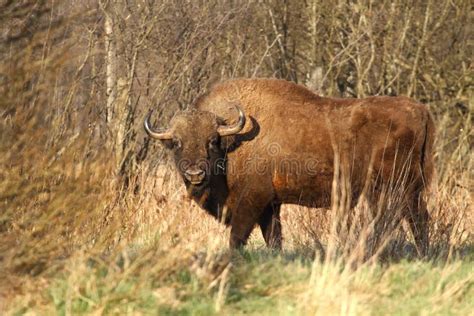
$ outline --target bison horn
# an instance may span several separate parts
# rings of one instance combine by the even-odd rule
[[[221,136],[226,136],[236,134],[242,130],[245,124],[246,120],[245,115],[241,108],[239,106],[235,106],[239,114],[239,118],[238,122],[233,125],[229,126],[225,125],[219,126],[217,131],[220,135]]]
[[[153,112],[154,111],[150,111],[144,121],[144,126],[145,130],[150,137],[157,139],[165,140],[166,139],[172,139],[173,135],[172,134],[169,130],[154,130],[151,126],[150,119]]]

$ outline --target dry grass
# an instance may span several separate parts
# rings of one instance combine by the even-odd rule
[[[100,24],[103,12],[87,2],[62,3],[25,0],[20,7],[16,2],[0,2],[1,13],[0,68],[0,314],[244,314],[469,314],[473,309],[474,284],[473,257],[474,211],[472,205],[472,106],[472,62],[469,55],[468,1],[447,1],[441,6],[384,2],[378,6],[311,1],[306,5],[290,2],[228,7],[225,1],[201,7],[190,1],[183,9],[173,2],[108,11],[117,19],[120,75],[132,83],[120,93],[129,113],[122,156],[115,152],[114,136],[104,118],[103,108],[106,100],[103,36]],[[430,104],[436,118],[438,134],[435,153],[437,172],[436,185],[428,196],[431,218],[430,250],[426,258],[418,258],[409,232],[403,222],[388,227],[369,221],[364,203],[355,208],[352,229],[340,229],[348,216],[343,203],[334,203],[332,210],[312,209],[287,204],[282,210],[284,250],[279,254],[266,250],[258,229],[254,231],[247,250],[231,253],[227,251],[228,230],[186,199],[184,189],[172,166],[163,158],[161,149],[142,140],[141,117],[151,105],[166,103],[164,117],[187,104],[217,78],[255,75],[296,79],[318,87],[324,95],[405,93]],[[400,193],[395,188],[385,199],[396,201]],[[320,71],[324,75],[320,83],[312,76]],[[123,167],[117,172],[117,155]],[[386,23],[374,17],[389,17]],[[129,70],[136,60],[136,72]]]
[[[57,312],[69,314],[80,312],[113,313],[133,312],[146,313],[157,309],[164,312],[203,313],[247,311],[254,313],[282,310],[290,313],[321,313],[352,314],[378,313],[384,304],[393,305],[394,301],[408,299],[400,293],[411,290],[413,300],[432,302],[429,308],[413,303],[413,310],[440,312],[456,308],[460,314],[469,309],[468,299],[473,287],[472,259],[473,225],[471,182],[472,165],[471,144],[472,134],[471,111],[466,115],[448,113],[438,116],[437,173],[436,185],[428,197],[431,220],[431,247],[428,257],[421,261],[417,258],[410,234],[403,223],[392,227],[376,226],[367,217],[367,205],[361,204],[354,211],[356,219],[349,231],[341,232],[340,225],[348,218],[343,202],[335,201],[333,209],[325,210],[289,205],[283,207],[284,252],[280,255],[269,253],[257,229],[253,234],[246,252],[236,254],[226,252],[229,230],[218,223],[186,198],[184,188],[170,163],[155,165],[143,162],[126,184],[116,179],[106,148],[93,148],[87,137],[66,138],[53,147],[47,146],[50,135],[34,109],[23,109],[20,115],[6,117],[1,123],[2,143],[0,196],[3,209],[0,219],[1,286],[2,308],[5,312],[31,311],[46,314]],[[414,270],[411,281],[426,284],[421,294],[403,278]],[[396,201],[400,193],[395,190],[384,198]]]
[[[257,229],[252,236],[247,250],[237,255],[226,251],[229,231],[186,198],[184,189],[173,168],[166,164],[141,171],[129,186],[137,189],[130,190],[108,181],[112,175],[109,163],[100,156],[86,164],[69,164],[79,152],[72,147],[56,160],[50,157],[34,159],[38,154],[31,150],[23,150],[23,160],[2,169],[1,196],[6,209],[2,214],[2,294],[5,312],[32,311],[42,314],[57,312],[72,314],[80,312],[110,313],[163,311],[204,314],[222,311],[229,313],[247,310],[252,313],[270,313],[276,309],[291,314],[361,314],[382,312],[384,304],[392,305],[393,311],[413,311],[393,306],[392,300],[405,300],[402,291],[411,291],[411,298],[434,303],[428,307],[413,303],[412,309],[438,313],[455,308],[462,315],[469,307],[468,299],[474,284],[474,275],[469,267],[472,263],[472,196],[463,184],[469,180],[472,161],[464,141],[468,135],[461,134],[451,156],[445,155],[443,161],[438,161],[438,185],[429,197],[432,219],[430,240],[432,245],[428,258],[418,261],[410,234],[404,225],[394,225],[391,229],[374,227],[366,217],[367,206],[359,205],[354,212],[361,216],[349,233],[341,236],[340,223],[346,219],[337,208],[330,210],[312,209],[285,205],[282,216],[285,245],[282,255],[267,252]],[[406,282],[405,277],[425,287],[422,294]],[[27,182],[22,170],[32,161],[29,167]],[[438,150],[446,146],[441,139],[438,143]],[[375,245],[370,243],[374,236],[380,240]],[[456,160],[464,165],[448,166]]]

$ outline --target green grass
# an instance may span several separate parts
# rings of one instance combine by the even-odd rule
[[[163,265],[170,253],[150,257],[150,249],[138,250],[136,258],[129,260],[94,261],[78,258],[71,259],[68,267],[59,274],[49,276],[45,288],[34,295],[18,296],[9,310],[14,313],[35,312],[41,314],[87,314],[95,312],[109,314],[135,313],[149,315],[238,315],[242,314],[265,315],[318,314],[427,315],[469,315],[474,309],[474,276],[472,254],[445,264],[440,262],[406,261],[390,264],[366,266],[356,270],[347,268],[340,262],[323,263],[311,260],[304,256],[286,252],[279,254],[258,250],[250,250],[232,254],[222,253],[205,258],[197,256],[177,260],[174,266]]]

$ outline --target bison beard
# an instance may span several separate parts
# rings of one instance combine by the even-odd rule
[[[405,97],[372,97],[361,99],[342,99],[319,97],[304,87],[283,80],[265,79],[239,79],[221,83],[199,98],[188,110],[177,113],[166,130],[153,130],[147,116],[144,127],[151,137],[162,140],[173,153],[177,167],[183,178],[189,194],[201,207],[227,225],[231,225],[230,248],[244,246],[255,225],[259,225],[268,246],[280,249],[282,244],[280,214],[280,207],[284,202],[320,208],[331,207],[331,191],[336,159],[345,169],[349,177],[353,206],[364,192],[369,203],[375,203],[386,185],[403,176],[404,214],[411,227],[418,251],[422,254],[428,249],[428,213],[421,195],[429,183],[433,173],[433,157],[434,125],[427,107]],[[371,188],[367,191],[367,182]]]

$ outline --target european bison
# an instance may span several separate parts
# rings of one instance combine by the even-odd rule
[[[236,248],[245,244],[254,226],[258,223],[268,247],[281,248],[280,206],[283,202],[321,208],[330,208],[335,159],[348,170],[353,203],[371,186],[368,202],[375,201],[383,186],[396,181],[403,183],[402,192],[406,210],[404,214],[410,225],[419,251],[424,252],[428,246],[428,214],[421,194],[433,175],[433,158],[434,124],[427,107],[406,97],[370,97],[362,99],[345,99],[320,97],[302,86],[282,80],[268,79],[241,79],[227,81],[215,86],[206,94],[200,97],[188,110],[177,113],[166,129],[152,129],[150,122],[151,112],[145,120],[145,128],[150,137],[161,140],[173,152],[177,167],[192,198],[209,213],[231,227],[230,248]]]

